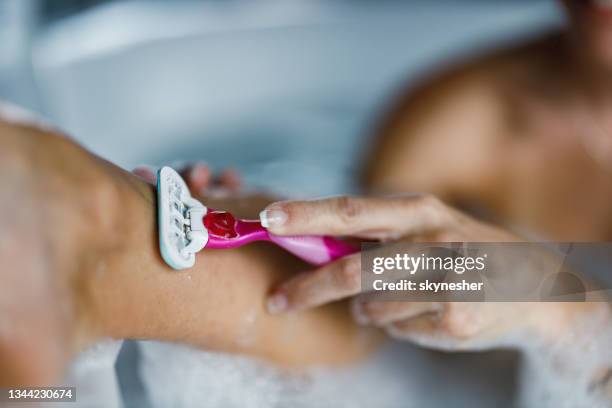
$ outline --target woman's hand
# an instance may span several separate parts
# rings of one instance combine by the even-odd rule
[[[372,294],[361,294],[361,255],[355,254],[315,270],[298,275],[280,285],[271,295],[268,302],[268,310],[273,313],[306,309],[353,295],[353,316],[358,323],[384,328],[391,337],[411,340],[424,345],[448,349],[491,347],[513,339],[518,333],[538,327],[543,331],[554,329],[566,310],[560,304],[439,302],[380,301]],[[281,235],[322,234],[380,240],[384,242],[403,240],[413,242],[504,242],[519,241],[518,237],[507,231],[477,220],[448,206],[433,196],[416,195],[388,198],[364,198],[342,197],[313,201],[280,202],[270,205],[261,214],[261,220],[272,233]]]
[[[204,196],[223,196],[236,193],[242,188],[242,181],[238,172],[232,169],[225,169],[217,174],[213,175],[208,165],[204,162],[194,162],[184,166],[178,170],[188,186],[193,195]],[[156,169],[150,166],[144,165],[134,168],[133,173],[145,181],[151,184],[156,184]]]
[[[179,173],[187,184],[192,195],[198,199],[209,208],[223,209],[243,218],[256,218],[259,210],[274,201],[271,195],[264,192],[256,192],[245,190],[239,173],[235,170],[230,168],[222,170],[217,174],[213,174],[206,162],[194,162],[177,169]],[[132,172],[144,181],[154,186],[157,182],[157,169],[147,165],[142,165],[135,168]]]

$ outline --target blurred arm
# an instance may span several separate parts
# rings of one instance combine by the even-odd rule
[[[502,132],[504,109],[487,74],[473,68],[457,69],[428,81],[414,89],[404,92],[382,120],[366,162],[362,180],[364,187],[368,190],[386,192],[411,191],[431,193],[447,201],[460,197],[470,197],[494,183],[498,175],[495,151],[500,144],[496,136]]]

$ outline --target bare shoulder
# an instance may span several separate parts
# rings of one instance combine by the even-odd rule
[[[365,188],[386,191],[426,191],[442,195],[453,195],[452,189],[466,189],[477,188],[476,184],[485,182],[483,175],[494,176],[486,170],[496,165],[490,158],[492,149],[496,148],[495,140],[506,133],[511,105],[508,101],[508,90],[513,89],[517,82],[545,69],[553,54],[557,52],[558,37],[551,35],[520,45],[502,50],[456,64],[451,68],[436,72],[418,81],[418,85],[404,88],[394,99],[378,124],[363,174]]]

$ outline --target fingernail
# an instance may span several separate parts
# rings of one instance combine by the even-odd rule
[[[288,300],[286,295],[279,293],[269,297],[267,301],[267,309],[270,314],[278,314],[283,312],[287,310],[288,306]]]
[[[281,226],[286,222],[288,217],[286,212],[278,208],[269,208],[262,211],[259,215],[262,226],[266,228],[272,228],[276,227]]]
[[[367,325],[369,324],[369,320],[368,316],[364,313],[364,303],[359,301],[353,301],[351,306],[353,317],[356,322],[361,325]]]

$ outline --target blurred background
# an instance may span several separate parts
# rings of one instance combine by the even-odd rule
[[[93,151],[127,168],[142,163],[158,164],[179,159],[205,159],[215,167],[231,165],[241,170],[250,185],[271,187],[282,193],[307,195],[336,193],[348,189],[371,125],[394,92],[440,64],[529,36],[561,23],[561,15],[551,0],[409,1],[236,0],[196,1],[170,0],[128,1],[86,0],[0,0],[0,98],[38,112],[68,132]]]
[[[0,0],[0,98],[34,111],[66,131],[96,153],[128,169],[138,164],[160,164],[179,160],[204,159],[215,168],[231,166],[241,171],[247,184],[294,196],[310,196],[353,191],[353,179],[376,119],[399,90],[445,64],[508,43],[517,42],[563,23],[561,14],[552,0],[448,0],[444,1],[344,0],[218,0],[198,1],[166,0],[132,1],[85,0]],[[120,344],[108,344],[82,358],[71,373],[84,395],[91,392],[91,406],[117,407],[121,398],[126,406],[147,406],[153,401],[200,401],[213,395],[215,390],[240,387],[239,406],[266,406],[263,396],[289,395],[293,388],[279,390],[273,380],[262,386],[262,372],[236,359],[230,366],[211,354],[174,349],[166,345],[125,342],[117,362],[121,392],[114,378],[114,363]],[[391,351],[381,357],[389,372],[369,367],[369,377],[398,382],[394,375],[418,364],[420,377],[409,390],[401,383],[391,397],[407,392],[422,406],[477,406],[500,406],[512,393],[512,373],[500,374],[497,365],[483,367],[470,356],[427,354],[415,348],[411,362],[399,361]],[[325,380],[328,394],[343,389],[366,400],[368,396],[357,393],[354,373],[342,384]],[[432,391],[429,375],[446,384],[446,392]],[[173,394],[159,385],[172,384]],[[209,379],[201,383],[190,380],[195,377]]]

